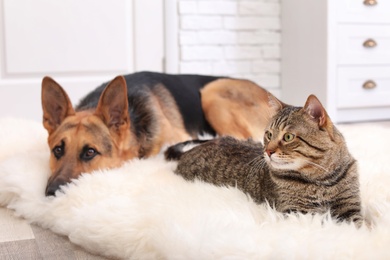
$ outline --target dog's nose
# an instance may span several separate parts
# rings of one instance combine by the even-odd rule
[[[56,180],[52,182],[47,185],[45,193],[46,196],[55,196],[55,192],[60,188],[60,186],[65,184],[67,183],[61,180]]]

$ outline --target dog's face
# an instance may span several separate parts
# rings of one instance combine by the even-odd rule
[[[123,77],[119,76],[112,81],[105,89],[100,98],[96,110],[75,112],[67,95],[60,85],[50,78],[46,76],[42,82],[42,92],[43,124],[49,134],[48,138],[48,142],[51,152],[50,163],[51,175],[48,181],[46,192],[47,196],[54,195],[60,186],[69,182],[83,173],[88,173],[98,169],[118,167],[124,161],[138,156],[139,145],[134,135],[130,130],[130,121],[128,113],[127,88],[126,83]]]

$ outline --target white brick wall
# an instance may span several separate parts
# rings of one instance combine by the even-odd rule
[[[281,39],[280,24],[280,0],[177,0],[178,4],[179,20],[179,72],[229,76],[246,78],[255,81],[260,85],[269,89],[278,96],[280,89],[280,43]]]

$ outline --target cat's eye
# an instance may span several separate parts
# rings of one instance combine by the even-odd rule
[[[286,142],[290,142],[294,140],[295,136],[295,135],[290,133],[286,133],[285,135],[284,133],[283,140]]]
[[[270,131],[266,131],[265,135],[268,140],[271,140],[272,136],[272,133]]]

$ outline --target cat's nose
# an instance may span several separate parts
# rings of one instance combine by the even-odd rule
[[[267,149],[266,152],[269,158],[270,156],[271,158],[271,155],[275,153],[275,151]]]

